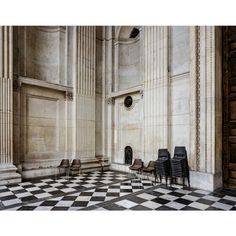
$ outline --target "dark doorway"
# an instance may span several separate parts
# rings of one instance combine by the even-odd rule
[[[222,110],[223,114],[223,134],[222,138],[223,148],[223,175],[224,187],[231,188],[236,188],[236,27],[228,26],[222,28],[223,42],[223,97],[223,106]]]
[[[126,146],[125,149],[125,164],[127,164],[131,165],[132,164],[133,154],[132,148],[130,146]]]

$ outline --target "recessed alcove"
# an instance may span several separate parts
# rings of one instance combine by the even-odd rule
[[[130,146],[126,146],[125,148],[124,155],[125,153],[124,158],[124,164],[129,165],[133,164],[132,163],[133,157],[133,151],[131,147]]]

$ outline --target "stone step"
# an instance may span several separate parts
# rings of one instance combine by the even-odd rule
[[[59,174],[59,171],[58,166],[60,162],[60,160],[54,161],[53,159],[53,161],[45,163],[46,162],[40,164],[35,168],[33,164],[34,163],[29,162],[25,163],[22,164],[22,169],[18,172],[21,173],[23,179],[29,179],[46,176],[50,176]],[[110,165],[108,159],[106,158],[101,159],[99,158],[93,158],[95,159],[81,160],[81,169],[82,173],[85,172],[97,171],[97,170],[101,171],[102,170],[108,170]],[[61,169],[61,174],[62,174],[66,171],[62,169]],[[78,172],[72,172],[72,174],[76,174]]]

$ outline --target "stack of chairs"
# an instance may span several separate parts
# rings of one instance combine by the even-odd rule
[[[183,185],[185,185],[185,178],[187,178],[188,182],[188,186],[190,189],[189,171],[188,161],[187,158],[187,154],[186,150],[184,146],[176,146],[174,152],[174,156],[171,160],[171,164],[172,178],[174,178],[176,183],[176,178],[178,177],[183,178]]]
[[[162,181],[162,177],[164,176],[166,181],[166,185],[167,185],[168,177],[171,177],[171,170],[170,155],[169,151],[166,149],[159,149],[158,152],[158,158],[156,162],[156,173],[155,177],[159,176],[160,180],[161,183]],[[156,183],[156,178],[155,181]]]

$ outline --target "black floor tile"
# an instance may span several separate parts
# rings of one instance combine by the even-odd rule
[[[147,193],[153,195],[157,197],[163,196],[164,194],[159,192],[153,191],[147,191]]]
[[[212,201],[206,199],[200,198],[202,199],[197,199],[199,200],[195,201],[203,204],[209,205],[209,206],[215,203],[216,202]]]
[[[24,189],[20,189],[20,190],[11,191],[15,194],[18,194],[27,192],[29,192]]]
[[[155,198],[151,200],[151,201],[161,204],[166,204],[171,201],[161,198],[159,197],[157,198]]]
[[[69,188],[65,185],[61,185],[61,186],[54,187],[61,190],[62,189]]]
[[[50,188],[52,187],[48,185],[46,184],[42,186],[39,187],[42,189]]]
[[[88,201],[76,201],[70,206],[73,207],[86,207],[88,205]]]
[[[28,185],[21,186],[27,189],[29,188],[38,187],[32,184],[28,184]]]
[[[99,190],[99,188],[94,191],[96,192],[107,192],[107,189],[102,189],[100,188]]]
[[[133,192],[132,189],[121,189],[120,192],[122,192],[125,193],[123,192],[128,193],[132,193]]]
[[[171,192],[167,194],[174,196],[179,197],[181,197],[185,195],[185,194],[180,193],[176,192]]]
[[[113,204],[109,205],[103,206],[104,209],[111,210],[126,210],[126,208],[118,205],[116,204]]]
[[[225,194],[216,192],[213,192],[209,194],[208,195],[217,197],[222,198],[226,195]]]
[[[44,201],[41,205],[40,203],[40,206],[54,206],[59,202],[57,201],[53,201],[48,200]]]
[[[105,197],[95,196],[93,197],[91,197],[90,201],[104,201],[105,199]]]
[[[65,211],[69,209],[69,207],[54,207],[50,210],[55,211]]]
[[[49,192],[49,194],[53,195],[57,195],[64,194],[64,192],[59,190],[57,190]]]
[[[220,199],[219,202],[224,204],[231,205],[235,205],[236,203],[236,202],[230,200],[224,199]]]
[[[76,196],[65,196],[60,200],[67,201],[73,201],[78,197]]]
[[[44,193],[46,192],[42,190],[38,190],[30,192],[34,195]]]
[[[0,193],[9,192],[9,189],[7,188],[5,189],[0,189]]]
[[[23,206],[18,209],[16,210],[21,211],[25,211],[29,210],[29,211],[33,210],[38,206]]]
[[[203,197],[204,195],[199,193],[193,192],[192,192],[187,195],[189,195],[197,197]]]
[[[112,186],[112,185],[108,187],[111,189],[120,189],[120,186],[116,185]]]
[[[223,209],[221,209],[210,206],[209,208],[205,209],[206,210],[212,210],[223,211]]]
[[[20,198],[22,202],[33,201],[33,200],[37,200],[38,198],[34,196],[29,196],[21,198]]]
[[[119,193],[113,192],[109,192],[105,195],[108,197],[119,197],[121,195]]]
[[[81,191],[80,196],[92,196],[93,194],[93,192],[82,192]]]
[[[162,206],[155,209],[156,210],[164,210],[162,211],[167,210],[172,210],[170,211],[175,210],[177,210],[172,208],[171,208],[167,206]]]
[[[133,202],[140,204],[146,201],[145,199],[137,197],[138,196],[129,196],[131,197],[127,197],[127,199]]]
[[[20,185],[18,184],[9,184],[11,185],[7,185],[6,184],[7,188],[18,187]]]
[[[136,205],[138,206],[135,206],[129,209],[134,210],[149,210],[151,209],[144,206],[140,205]]]
[[[16,199],[18,198],[14,195],[8,195],[10,196],[0,197],[1,202],[2,201],[5,201],[15,199]]]
[[[186,206],[180,210],[189,210],[194,211],[199,210],[201,209],[197,209],[189,206]]]
[[[174,201],[174,202],[181,203],[181,204],[188,205],[192,203],[194,201],[192,201],[185,199],[180,198],[175,200]]]

